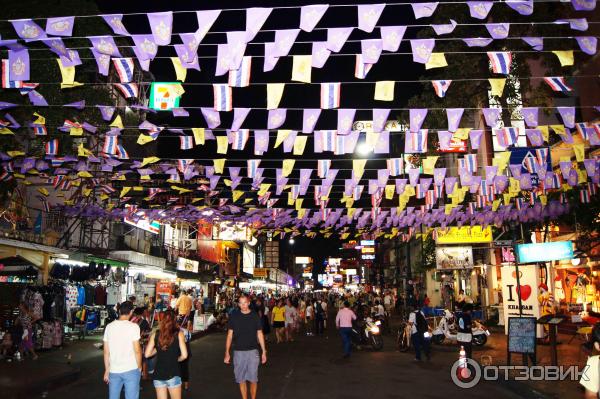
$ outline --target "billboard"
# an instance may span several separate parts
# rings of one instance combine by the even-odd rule
[[[238,241],[249,241],[251,238],[251,231],[245,224],[241,223],[217,223],[213,225],[213,240]]]
[[[440,228],[436,228],[436,244],[460,244],[483,243],[491,243],[493,240],[491,226],[484,227],[480,226],[462,226],[460,227]]]
[[[197,273],[199,272],[199,262],[197,261],[179,257],[177,261],[177,270],[188,272]]]
[[[559,260],[566,260],[574,258],[573,247],[572,241],[561,241],[557,242],[536,243],[530,244],[517,244],[516,251],[517,259],[519,263],[528,263],[543,262]]]
[[[441,153],[466,153],[467,151],[467,144],[465,140],[458,139],[453,136],[451,139],[448,147],[444,149],[440,149],[439,144],[438,145],[437,151]]]
[[[179,107],[180,98],[183,93],[183,89],[180,82],[152,82],[150,90],[149,108],[156,110],[165,110],[163,111],[171,110]]]
[[[467,269],[474,267],[472,246],[444,246],[436,248],[436,266],[438,270],[444,270]]]

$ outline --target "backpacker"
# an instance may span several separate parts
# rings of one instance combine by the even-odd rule
[[[424,316],[421,312],[422,311],[415,311],[415,316],[417,332],[421,334],[428,332],[429,328],[428,324]]]

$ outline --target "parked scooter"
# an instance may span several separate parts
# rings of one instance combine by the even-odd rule
[[[453,342],[457,342],[457,329],[455,317],[453,313],[446,309],[442,318],[432,333],[432,341],[436,344],[441,344],[446,339],[447,339]],[[472,337],[472,343],[476,346],[482,346],[487,342],[487,338],[490,334],[489,330],[477,320],[473,320]]]
[[[352,344],[359,348],[364,345],[370,345],[373,350],[381,350],[383,347],[383,339],[381,335],[381,321],[375,319],[368,317],[361,322],[353,323],[352,332]]]

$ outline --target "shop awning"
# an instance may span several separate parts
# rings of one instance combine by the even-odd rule
[[[165,259],[141,253],[134,251],[111,251],[108,255],[112,258],[123,261],[133,264],[141,266],[151,266],[158,267],[164,269],[166,266],[166,261]]]

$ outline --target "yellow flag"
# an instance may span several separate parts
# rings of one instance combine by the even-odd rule
[[[270,110],[278,108],[283,92],[285,85],[284,83],[267,83],[267,109]]]
[[[297,198],[295,202],[295,209],[298,210],[302,209],[303,199],[301,198]]]
[[[293,169],[295,164],[295,160],[291,159],[285,159],[284,161],[283,159],[282,171],[282,175],[285,177],[289,176]]]
[[[563,125],[558,124],[556,125],[550,125],[550,127],[556,134],[561,135],[565,135],[566,133],[565,126]]]
[[[107,194],[101,194],[100,197],[101,200],[104,201],[105,201],[110,198]]]
[[[455,205],[449,204],[445,204],[445,213],[446,215],[450,215],[452,210],[454,206]]]
[[[587,172],[584,170],[577,169],[578,179],[578,184],[586,183],[587,181]]]
[[[504,194],[503,195],[504,204],[507,205],[509,204],[512,197],[512,195],[508,193]]]
[[[374,99],[381,101],[394,101],[394,91],[395,81],[377,81],[375,87],[375,92]]]
[[[306,209],[299,209],[297,213],[297,217],[298,219],[302,219],[304,216],[306,212]]]
[[[549,141],[549,129],[547,125],[542,125],[544,126],[538,126],[537,129],[540,130],[541,133],[544,141],[547,142]]]
[[[539,195],[538,197],[543,206],[546,206],[547,204],[547,196],[545,195]]]
[[[151,179],[150,175],[143,175],[145,176],[140,176],[140,180],[145,181],[150,181]]]
[[[290,192],[288,192],[288,196],[287,205],[290,206],[294,205],[295,199],[294,201],[293,194],[290,190]]]
[[[154,141],[154,140],[151,136],[143,134],[138,135],[137,144],[142,145],[146,144],[150,142]]]
[[[57,58],[56,60],[59,66],[62,78],[62,84],[67,85],[74,85],[75,83],[74,79],[75,77],[75,66],[71,66],[67,67],[63,66],[62,62],[61,62],[60,58]]]
[[[500,204],[500,200],[498,199],[496,200],[494,200],[492,204],[492,212],[496,212]]]
[[[91,188],[86,188],[82,189],[82,194],[86,197],[87,197],[91,194],[92,190]]]
[[[558,58],[560,62],[561,66],[572,66],[574,63],[574,55],[573,50],[562,50],[560,51],[552,51]]]
[[[311,83],[312,57],[311,55],[294,55],[293,58],[293,62],[292,75],[291,80],[306,83]]]
[[[514,194],[519,193],[520,191],[520,182],[518,179],[511,177],[509,179],[509,193]]]
[[[424,159],[422,163],[423,167],[423,173],[426,174],[433,174],[434,172],[435,165],[439,157],[440,156],[429,156]]]
[[[83,143],[80,143],[78,147],[78,156],[83,157],[88,157],[91,153],[91,151],[85,148],[84,149]]]
[[[49,195],[49,193],[47,189],[43,188],[38,188],[38,190],[36,190],[42,194],[42,195],[47,196]]]
[[[205,143],[205,129],[203,128],[192,128],[193,135],[194,137],[195,145],[204,145]]]
[[[134,186],[133,188],[133,192],[134,191],[140,192],[144,190],[144,187],[140,186]]]
[[[395,193],[395,185],[386,185],[385,188],[385,198],[388,200],[392,200]]]
[[[186,77],[187,73],[187,69],[183,67],[183,66],[179,57],[170,57],[176,74],[176,80],[178,80],[182,82],[185,82]]]
[[[303,155],[306,145],[308,136],[297,136],[294,142],[293,153],[293,155]]]
[[[350,208],[352,209],[348,209],[347,214],[349,218],[353,218],[353,216],[356,210],[355,208]]]
[[[343,240],[347,239],[350,233],[346,232],[347,233],[342,233],[340,236],[341,239]]]
[[[178,191],[179,194],[182,194],[192,192],[192,190],[177,186],[171,186],[171,189]]]
[[[572,144],[572,147],[576,157],[577,162],[583,162],[585,157],[585,145],[583,144]]]
[[[431,55],[429,59],[425,65],[425,70],[436,68],[444,67],[448,66],[444,53],[431,53]]]
[[[7,151],[7,154],[11,157],[16,157],[25,155],[25,152],[17,150],[12,150],[14,151]]]
[[[131,190],[131,187],[123,187],[122,189],[119,197],[122,198]]]
[[[458,128],[453,134],[453,139],[463,140],[467,140],[469,136],[469,132],[473,129],[469,128]]]
[[[227,187],[231,187],[232,181],[229,179],[224,179],[224,183]]]
[[[214,159],[213,162],[215,173],[220,174],[224,173],[223,172],[224,166],[226,159],[224,158],[220,158],[222,159]]]
[[[264,196],[268,191],[271,185],[272,184],[266,183],[261,183],[259,190],[257,194],[259,196]]]
[[[217,143],[217,153],[220,154],[226,154],[228,150],[228,137],[226,136],[218,136],[216,137]]]
[[[82,136],[83,134],[83,129],[80,127],[71,127],[69,131],[70,132],[70,136]]]
[[[354,177],[358,180],[361,178],[364,173],[364,171],[366,164],[367,160],[365,159],[356,159],[354,160],[353,161],[353,167]]]
[[[9,129],[5,127],[0,127],[0,135],[14,135],[14,133]]]
[[[493,160],[493,164],[494,166],[498,166],[498,172],[501,172],[505,170],[508,165],[510,158],[511,153],[508,151],[503,151],[505,152],[500,152],[495,155]]]
[[[33,124],[45,125],[46,121],[45,117],[41,115],[36,112],[33,115],[37,117],[33,122]]]
[[[172,94],[176,97],[178,97],[184,94],[186,92],[180,83],[173,83],[168,86],[167,87],[167,88],[171,94]]]
[[[274,148],[278,148],[289,135],[291,132],[291,130],[287,130],[281,129],[277,131],[277,136]]]
[[[502,96],[505,85],[506,79],[504,78],[491,78],[489,79],[488,79],[491,86],[491,94],[494,96]]]
[[[409,197],[415,196],[416,194],[415,189],[413,186],[409,185],[408,184],[405,188],[404,194],[405,194]]]
[[[82,178],[92,178],[93,176],[93,175],[86,171],[79,171],[77,175]]]
[[[111,124],[108,126],[123,129],[124,127],[120,114],[119,116],[118,114]]]
[[[142,162],[141,167],[143,167],[149,164],[155,163],[161,160],[159,159],[161,158],[154,156],[150,156],[152,157],[147,157],[143,158]]]

